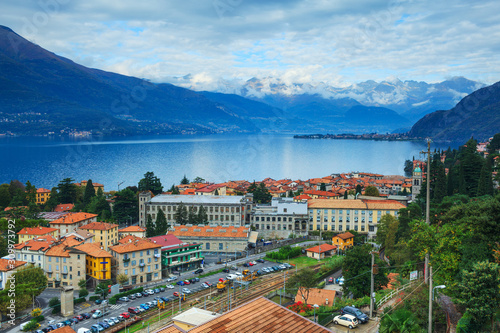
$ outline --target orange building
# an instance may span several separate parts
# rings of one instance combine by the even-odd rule
[[[353,234],[349,232],[344,232],[346,233],[339,234],[333,237],[332,240],[332,244],[338,247],[342,250],[344,250],[347,248],[351,248],[354,244],[354,236]]]

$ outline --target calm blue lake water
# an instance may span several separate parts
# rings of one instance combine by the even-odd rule
[[[12,179],[17,179],[24,183],[28,180],[38,187],[51,188],[64,178],[70,177],[78,181],[89,179],[105,185],[105,190],[117,190],[117,183],[124,182],[120,188],[131,185],[136,185],[146,171],[152,171],[160,178],[165,188],[169,188],[173,183],[178,184],[185,173],[190,180],[198,176],[213,182],[221,182],[229,180],[261,180],[267,177],[279,178],[305,179],[324,176],[334,173],[354,171],[361,171],[385,174],[403,174],[403,166],[405,159],[422,158],[419,152],[425,149],[425,143],[376,141],[295,139],[290,135],[278,135],[257,134],[253,135],[213,135],[146,137],[73,139],[65,138],[34,138],[30,137],[0,138],[0,154],[2,161],[0,168],[0,183],[8,182]]]

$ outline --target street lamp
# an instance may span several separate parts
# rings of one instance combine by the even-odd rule
[[[318,308],[320,307],[316,304],[313,305],[314,311],[313,315],[314,313],[314,322],[318,322],[316,321],[315,312],[316,308]]]
[[[428,328],[428,332],[431,333],[432,333],[432,303],[434,300],[434,290],[437,289],[443,289],[447,287],[444,285],[439,285],[432,288],[432,298],[431,297],[431,295],[429,295],[430,300],[429,301],[429,308],[428,321],[429,319]],[[432,286],[432,266],[429,266],[431,270],[429,275],[430,287]]]
[[[434,302],[434,290],[437,289],[443,289],[447,287],[444,285],[437,285],[439,286],[435,286],[433,289],[432,295],[432,299]]]

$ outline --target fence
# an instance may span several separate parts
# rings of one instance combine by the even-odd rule
[[[410,287],[414,285],[419,279],[411,281],[410,282],[404,285],[399,287],[388,294],[378,301],[376,303],[376,307],[378,308],[383,304],[394,297],[394,295],[395,295],[400,292],[405,290]]]
[[[317,315],[318,317],[318,324],[322,326],[325,326],[329,324],[334,320],[335,316],[339,315],[340,313],[341,312],[337,312],[335,313],[325,314],[321,313]]]

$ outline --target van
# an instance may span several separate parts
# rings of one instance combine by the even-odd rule
[[[103,315],[102,311],[100,310],[96,310],[92,316],[92,318],[96,319],[102,317]]]
[[[77,332],[78,333],[92,333],[92,331],[90,329],[82,327],[83,328],[79,328]]]

